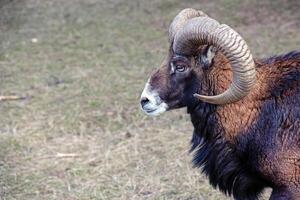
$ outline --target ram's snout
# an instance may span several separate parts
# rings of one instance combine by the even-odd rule
[[[152,89],[150,84],[148,83],[146,83],[145,87],[142,93],[140,101],[141,109],[148,115],[155,116],[160,114],[164,112],[168,109],[168,105],[164,102],[163,102],[159,96],[158,92]]]

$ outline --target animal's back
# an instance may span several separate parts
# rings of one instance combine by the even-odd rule
[[[300,51],[294,51],[287,54],[270,58],[262,62],[262,66],[258,68],[258,73],[262,72],[265,80],[268,84],[265,89],[265,94],[262,96],[263,102],[260,107],[260,114],[254,127],[257,134],[253,137],[254,145],[249,145],[250,152],[253,152],[252,158],[263,177],[270,181],[276,188],[287,188],[287,190],[300,190]]]

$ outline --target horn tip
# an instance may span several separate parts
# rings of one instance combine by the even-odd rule
[[[202,101],[206,102],[210,100],[209,96],[201,95],[196,93],[192,95],[194,96],[194,97]]]
[[[228,102],[224,103],[226,102],[219,102],[218,99],[216,99],[212,96],[201,95],[196,93],[192,95],[194,96],[194,97],[202,101],[207,103],[219,105],[225,104]]]

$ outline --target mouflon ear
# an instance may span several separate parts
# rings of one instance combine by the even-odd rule
[[[203,66],[204,69],[208,69],[211,65],[214,57],[216,53],[216,48],[212,46],[207,45],[204,49],[204,50],[201,51],[198,56],[198,63],[202,66]]]

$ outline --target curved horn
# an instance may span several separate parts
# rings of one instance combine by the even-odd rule
[[[185,8],[187,9],[184,9],[178,14],[177,15],[173,20],[170,25],[169,30],[169,41],[172,42],[177,31],[184,25],[186,21],[192,18],[198,17],[201,16],[207,16],[204,12],[195,10],[196,9],[189,8]]]
[[[196,94],[194,96],[205,102],[216,104],[225,104],[235,102],[241,99],[248,94],[251,88],[256,83],[256,71],[254,62],[248,46],[242,37],[235,31],[227,25],[218,23],[217,21],[208,17],[197,17],[187,21],[182,29],[178,30],[174,38],[173,49],[175,53],[188,56],[196,54],[196,49],[201,45],[213,45],[225,55],[229,61],[231,65],[233,76],[232,82],[229,88],[221,94],[214,96],[207,96]]]

